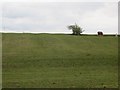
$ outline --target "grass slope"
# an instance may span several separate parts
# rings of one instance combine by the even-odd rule
[[[104,87],[113,88],[118,87],[118,66],[117,61],[118,63],[117,54],[118,54],[117,49],[118,49],[117,45],[118,41],[117,42],[117,37],[113,36],[105,36],[101,37],[97,36],[82,36],[64,35],[38,34],[3,34],[3,53],[2,51],[3,57],[2,65],[3,67],[3,88],[10,87],[34,88],[60,88],[58,87],[65,88],[100,88]]]

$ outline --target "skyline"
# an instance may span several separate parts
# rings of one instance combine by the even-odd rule
[[[103,33],[108,34],[114,34],[118,33],[118,9],[117,2],[49,2],[31,3],[22,3],[24,2],[19,3],[13,2],[15,3],[9,2],[11,3],[4,3],[2,6],[2,13],[3,11],[2,18],[3,24],[2,28],[3,28],[2,32],[18,32],[37,33],[72,33],[72,31],[68,30],[67,27],[69,25],[76,23],[80,26],[85,30],[84,34],[96,34],[98,30],[99,31],[103,31]]]

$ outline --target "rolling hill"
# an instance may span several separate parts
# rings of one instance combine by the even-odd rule
[[[118,38],[114,36],[77,36],[72,35],[56,34],[29,34],[25,33],[23,34],[7,33],[3,33],[2,36],[2,46],[3,44],[2,51],[3,81],[3,88],[57,88],[101,88],[105,87],[110,88],[117,88],[118,86]]]

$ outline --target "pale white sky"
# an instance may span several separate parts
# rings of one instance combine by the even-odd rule
[[[14,2],[7,2],[2,3],[2,11],[1,9],[2,13],[0,16],[2,20],[2,24],[0,27],[3,27],[2,32],[29,32],[48,33],[55,33],[53,32],[60,33],[71,33],[71,31],[67,29],[67,25],[70,25],[76,23],[82,27],[85,31],[84,33],[89,33],[96,34],[98,30],[99,31],[103,31],[103,32],[108,34],[113,33],[118,33],[118,4],[117,0],[114,2],[111,0],[109,1],[111,2],[104,2],[105,0],[102,2],[97,2],[94,0],[92,1],[94,2],[76,2],[77,0],[73,2],[72,0],[71,1],[63,2],[49,2],[46,0],[46,2],[37,2],[30,0],[30,2],[27,1],[27,0],[19,2],[20,1],[16,2],[15,0],[13,0]]]

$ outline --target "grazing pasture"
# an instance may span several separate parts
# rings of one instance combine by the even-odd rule
[[[30,34],[22,33],[24,34],[8,33],[3,33],[2,36],[2,46],[3,44],[2,51],[2,72],[3,88],[104,88],[102,87],[111,88],[117,88],[118,86],[118,38],[114,36],[84,36],[79,36],[59,34]]]

